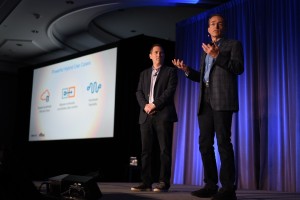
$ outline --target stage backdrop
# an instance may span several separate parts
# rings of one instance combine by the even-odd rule
[[[245,65],[245,72],[238,78],[239,88],[240,111],[233,116],[232,137],[235,153],[237,169],[237,183],[238,189],[257,189],[292,192],[300,192],[300,53],[300,36],[300,16],[298,12],[300,8],[300,1],[296,0],[279,1],[275,0],[232,0],[232,1],[214,9],[177,23],[176,32],[176,57],[184,60],[187,65],[199,70],[199,63],[201,52],[201,42],[208,42],[207,21],[209,15],[215,13],[222,13],[227,20],[226,37],[240,40],[243,44]],[[189,184],[203,186],[203,169],[198,144],[199,130],[197,120],[198,84],[185,78],[184,74],[180,70],[179,75],[179,84],[177,92],[177,107],[179,118],[175,131],[173,157],[173,183],[178,184]],[[219,155],[215,145],[216,154],[220,168]]]

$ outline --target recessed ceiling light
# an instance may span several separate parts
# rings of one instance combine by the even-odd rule
[[[67,0],[66,3],[67,4],[74,4],[74,1],[70,0]]]
[[[33,13],[33,16],[37,19],[38,19],[42,16],[38,13]]]

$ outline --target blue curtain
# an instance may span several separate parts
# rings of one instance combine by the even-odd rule
[[[226,4],[177,23],[176,30],[176,57],[184,60],[187,65],[199,70],[199,62],[202,49],[201,44],[209,41],[207,27],[208,15],[215,13],[221,13],[227,20],[226,37],[240,40],[243,44],[245,65],[245,72],[238,78],[240,111],[233,116],[232,137],[235,152],[237,172],[237,183],[238,189],[257,189],[292,192],[300,192],[300,92],[300,15],[296,12],[300,11],[300,1],[296,0],[279,1],[275,0],[232,0]],[[203,186],[203,171],[198,142],[199,131],[197,119],[198,84],[185,78],[183,72],[179,71],[179,84],[177,92],[177,109],[179,116],[179,120],[175,127],[173,155],[173,184],[186,184]],[[219,155],[215,145],[218,167],[220,167]]]

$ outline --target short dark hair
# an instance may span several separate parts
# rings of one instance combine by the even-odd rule
[[[157,43],[155,44],[153,44],[150,49],[150,54],[152,52],[153,48],[157,46],[163,49],[164,51],[164,49],[161,44]]]
[[[225,24],[225,19],[223,15],[219,13],[214,13],[216,14],[211,14],[209,17],[207,23],[208,21],[208,28],[210,26],[209,22],[212,17],[218,16],[222,18],[223,20],[224,26]]]

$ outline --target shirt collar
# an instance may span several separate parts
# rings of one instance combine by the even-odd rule
[[[218,46],[220,46],[220,44],[223,38],[221,38],[216,42],[214,43]],[[213,42],[210,43],[213,44]]]
[[[152,71],[159,72],[161,68],[161,66],[160,66],[157,68],[155,69],[152,65]]]

